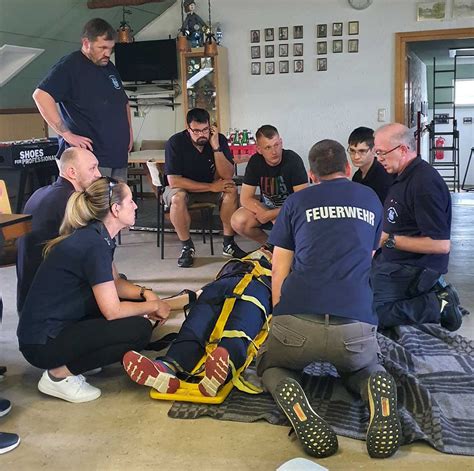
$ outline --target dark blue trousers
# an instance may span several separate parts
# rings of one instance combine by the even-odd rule
[[[205,346],[220,314],[224,302],[227,297],[231,296],[235,286],[241,281],[241,276],[223,277],[206,286],[197,302],[192,308],[181,328],[176,339],[172,343],[165,358],[176,363],[187,372],[191,372],[205,352]],[[226,324],[225,330],[236,330],[245,332],[251,338],[255,338],[265,322],[264,314],[254,303],[237,299]],[[243,365],[247,357],[248,340],[243,338],[225,338],[218,344],[228,350],[230,357],[236,369]],[[253,279],[245,290],[244,294],[256,297],[270,314],[271,300],[270,290],[260,282]]]
[[[411,325],[427,323],[440,323],[440,303],[433,288],[442,275],[438,272],[428,269],[385,261],[381,253],[372,262],[371,282],[374,295],[374,308],[378,316],[379,324],[379,329],[401,325]]]

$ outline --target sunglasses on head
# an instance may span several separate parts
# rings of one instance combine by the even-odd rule
[[[115,186],[120,183],[119,181],[114,178],[106,176],[104,176],[100,178],[103,179],[107,181],[108,185],[108,193],[109,205],[110,209],[112,205],[112,194],[114,186]]]

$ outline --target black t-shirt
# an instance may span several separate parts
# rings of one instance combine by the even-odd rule
[[[39,189],[30,197],[25,206],[24,213],[32,215],[32,231],[17,240],[17,260],[16,264],[17,274],[17,311],[21,311],[27,294],[36,273],[43,259],[42,252],[45,242],[58,236],[60,226],[64,216],[66,205],[70,196],[74,191],[73,185],[66,179],[59,177],[55,183]]]
[[[97,66],[80,51],[76,51],[61,59],[37,87],[50,94],[58,104],[63,121],[71,132],[90,138],[93,142],[93,151],[101,167],[122,168],[127,167],[130,136],[128,117],[126,106],[128,102],[119,74],[114,65],[110,62],[105,66]],[[61,137],[58,158],[68,145]]]
[[[395,235],[420,236],[426,236],[436,240],[449,240],[451,227],[451,197],[447,186],[437,171],[427,162],[417,156],[406,168],[401,174],[397,176],[389,190],[384,207],[384,219],[383,228],[384,232]],[[449,254],[420,254],[382,247],[384,259],[390,262],[417,266],[425,268],[430,268],[441,273],[446,273],[448,268]]]
[[[214,153],[209,142],[204,145],[202,153],[195,147],[187,129],[172,136],[167,142],[165,149],[165,174],[185,177],[194,181],[204,183],[212,183],[215,178],[215,170],[216,172]],[[225,136],[219,133],[219,146],[227,159],[233,164],[233,157],[231,153]]]
[[[268,165],[262,155],[258,153],[254,154],[250,159],[246,169],[243,183],[252,186],[259,187],[263,203],[270,208],[274,208],[281,207],[288,196],[294,192],[294,187],[303,184],[308,183],[308,176],[301,157],[293,151],[284,149],[282,155],[282,159],[279,165],[273,166]]]
[[[383,206],[389,188],[394,181],[394,176],[387,173],[375,156],[373,162],[366,175],[365,178],[362,178],[362,173],[359,168],[352,177],[352,181],[365,185],[373,189],[377,194]]]
[[[27,344],[45,344],[49,338],[54,338],[68,325],[90,317],[97,317],[101,315],[92,290],[92,286],[113,280],[113,273],[112,264],[115,245],[104,225],[100,222],[95,222],[77,230],[67,238],[56,245],[42,263],[34,279],[25,301],[17,332],[20,346]]]
[[[293,194],[287,199],[278,216],[269,238],[271,244],[294,252],[292,269],[282,285],[280,302],[274,307],[273,315],[323,314],[327,313],[377,325],[377,319],[372,306],[373,296],[369,280],[373,250],[379,246],[382,223],[382,207],[374,191],[359,184],[354,183],[345,178],[331,179]]]

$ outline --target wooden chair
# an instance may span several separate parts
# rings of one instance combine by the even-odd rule
[[[10,203],[7,190],[6,185],[4,180],[0,180],[0,213],[7,214],[11,214],[12,212]]]
[[[161,259],[164,259],[164,247],[165,215],[169,213],[169,209],[165,204],[163,197],[164,189],[162,175],[156,162],[148,160],[147,165],[153,185],[156,187],[157,209],[157,247],[161,247]],[[212,218],[214,210],[217,206],[215,203],[196,203],[188,206],[188,211],[200,211],[201,215],[201,230],[204,245],[206,242],[206,221],[207,223],[207,230],[209,234],[211,255],[214,255],[213,236],[213,222]]]

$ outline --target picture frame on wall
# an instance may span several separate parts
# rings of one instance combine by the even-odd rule
[[[274,28],[265,28],[264,32],[265,34],[265,41],[274,41]]]
[[[288,44],[280,44],[279,47],[279,57],[288,57],[289,53],[289,48]]]
[[[352,39],[348,40],[348,52],[351,53],[358,53],[359,51],[359,40],[357,39]]]
[[[446,18],[446,0],[435,0],[437,1],[421,2],[416,3],[417,21],[432,21],[436,20],[441,21]]]
[[[280,74],[284,74],[289,73],[289,61],[287,60],[282,60],[284,61],[279,61],[279,72]]]
[[[250,33],[250,42],[253,43],[259,43],[260,41],[260,30],[251,30]]]
[[[293,46],[293,55],[296,56],[303,56],[303,43],[294,43]]]
[[[288,27],[279,27],[278,31],[279,33],[279,35],[278,36],[280,41],[288,40]]]
[[[326,38],[327,36],[327,24],[318,24],[317,27],[317,38]]]
[[[293,27],[293,38],[296,39],[302,39],[303,37],[303,25],[298,25]]]
[[[317,43],[317,54],[319,55],[323,55],[327,54],[327,41],[320,41],[318,42]]]
[[[273,58],[274,56],[274,45],[265,45],[265,58]]]
[[[317,61],[317,71],[327,71],[327,58],[318,58]]]
[[[454,18],[465,18],[474,17],[474,3],[470,0],[453,0],[452,13]]]
[[[332,35],[335,36],[342,36],[343,34],[343,23],[341,22],[336,22],[332,24]]]
[[[294,60],[294,73],[300,73],[304,72],[304,61],[301,59],[296,59],[298,60]]]
[[[261,51],[260,46],[251,46],[251,59],[260,59],[261,57]]]
[[[351,21],[349,22],[348,23],[348,34],[351,35],[358,35],[359,33],[359,21]]]
[[[259,62],[251,62],[251,75],[261,75],[261,63]]]
[[[341,39],[339,40],[333,40],[332,43],[332,52],[335,53],[342,53],[343,51],[343,40]]]
[[[275,63],[273,62],[265,62],[265,73],[266,75],[270,75],[275,73]]]

